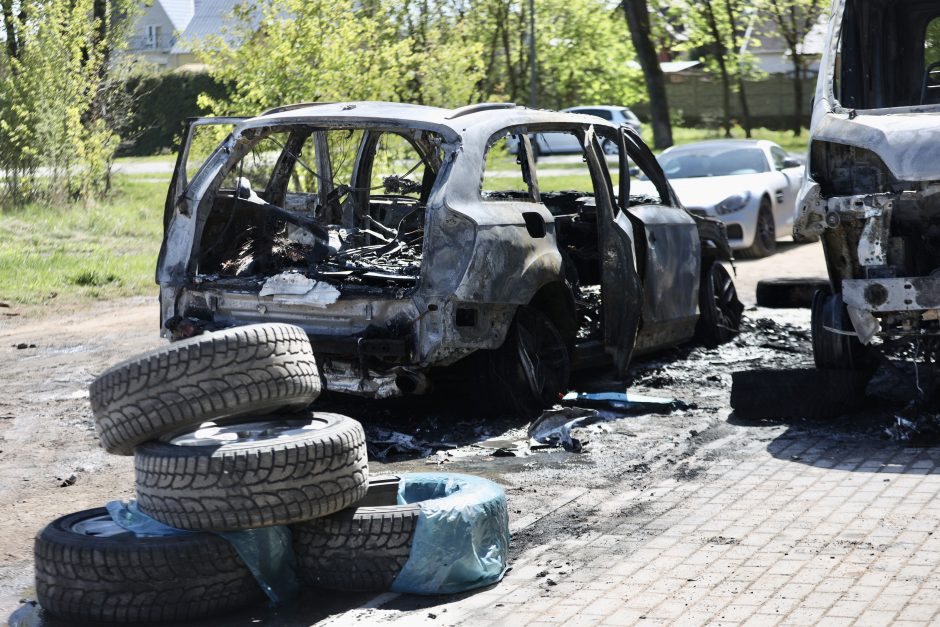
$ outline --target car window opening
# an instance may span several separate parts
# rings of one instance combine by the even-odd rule
[[[581,158],[564,166],[566,174],[559,176],[550,176],[551,170],[546,167],[538,170],[541,201],[554,216],[557,244],[562,257],[563,273],[574,294],[577,318],[577,342],[603,340],[603,306],[602,281],[597,200],[591,169],[582,150]],[[575,135],[581,144],[580,135],[569,130],[566,134]]]
[[[603,338],[601,277],[597,207],[590,168],[582,150],[580,159],[558,165],[536,166],[539,200],[554,217],[555,237],[562,260],[562,272],[574,295],[577,315],[577,341],[599,340]],[[481,192],[484,201],[533,201],[531,182],[525,169],[526,162],[520,134],[511,134],[496,139],[488,149]],[[580,145],[581,139],[575,131],[551,131],[555,136],[569,136]]]
[[[850,2],[846,5],[838,41],[838,52],[832,93],[842,106],[854,109],[876,109],[940,104],[940,13],[935,4],[914,0],[901,0],[893,2]]]
[[[244,139],[251,143],[246,153],[223,168],[215,194],[207,194],[211,209],[201,234],[196,275],[218,281],[234,280],[259,287],[269,277],[287,272],[338,285],[401,289],[413,288],[420,272],[424,238],[425,208],[442,163],[441,138],[436,134],[413,130],[325,129],[301,126],[258,129]]]

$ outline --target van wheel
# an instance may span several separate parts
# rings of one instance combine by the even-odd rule
[[[854,331],[844,304],[841,294],[829,294],[819,289],[814,295],[811,312],[811,334],[814,359],[817,369],[851,370],[858,371],[871,370],[873,360],[869,349],[863,345],[855,335],[845,335],[831,330],[850,332]]]
[[[775,224],[770,202],[768,198],[764,197],[761,202],[757,217],[756,230],[754,240],[751,246],[743,250],[739,251],[738,256],[745,258],[759,258],[768,256],[774,253],[776,248],[776,239]]]
[[[503,344],[499,349],[488,352],[484,361],[484,375],[488,386],[479,393],[490,398],[494,409],[500,413],[529,418],[537,417],[545,409],[554,405],[567,390],[570,374],[570,356],[563,337],[547,315],[535,308],[523,306],[519,308]]]

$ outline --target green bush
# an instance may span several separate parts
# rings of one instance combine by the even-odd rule
[[[214,99],[226,99],[226,90],[206,72],[175,72],[131,77],[126,84],[126,88],[136,103],[122,133],[123,140],[118,155],[123,156],[146,156],[168,152],[176,149],[184,121],[189,117],[203,116],[208,112],[197,103],[198,96],[204,92]]]

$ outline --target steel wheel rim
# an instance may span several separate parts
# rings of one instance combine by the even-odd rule
[[[213,446],[254,442],[274,443],[279,440],[286,441],[309,433],[324,428],[327,422],[321,418],[297,420],[281,420],[222,425],[210,422],[202,424],[199,429],[182,434],[169,440],[171,444],[182,446]]]
[[[718,326],[733,332],[737,332],[740,326],[741,310],[736,304],[738,301],[734,284],[730,276],[720,265],[716,265],[710,273]]]
[[[91,537],[109,538],[130,532],[113,521],[108,513],[79,520],[70,526],[70,531],[76,534]]]

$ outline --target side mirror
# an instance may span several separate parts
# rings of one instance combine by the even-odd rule
[[[791,157],[786,157],[783,162],[783,169],[787,169],[791,168],[800,167],[803,165],[799,160]]]
[[[236,183],[236,194],[238,199],[251,199],[253,192],[249,179],[246,177],[238,177]]]

